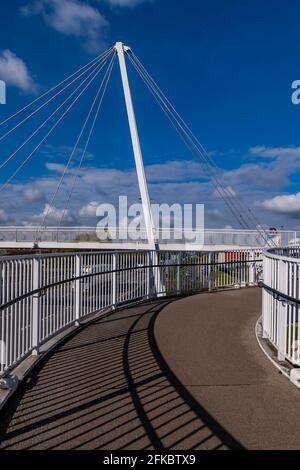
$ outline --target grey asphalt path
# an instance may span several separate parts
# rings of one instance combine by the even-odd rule
[[[262,352],[255,337],[255,325],[261,311],[261,291],[257,289],[247,289],[190,297],[179,301],[167,307],[158,318],[155,329],[161,353],[179,380],[208,413],[216,418],[219,424],[235,437],[247,449],[300,449],[300,391],[278,372]]]
[[[174,449],[178,450],[260,448],[300,448],[300,393],[274,369],[258,347],[254,334],[254,326],[260,311],[260,290],[246,289],[212,294],[203,294],[181,299],[157,300],[116,312],[83,329],[51,353],[28,377],[0,416],[0,449],[144,449],[151,450]]]

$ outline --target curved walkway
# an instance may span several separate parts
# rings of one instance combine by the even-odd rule
[[[296,448],[300,449],[300,394],[266,359],[256,342],[254,328],[260,309],[260,289],[247,289],[213,294],[203,294],[178,300],[157,300],[113,313],[86,327],[51,353],[28,377],[0,415],[0,449],[177,449]]]

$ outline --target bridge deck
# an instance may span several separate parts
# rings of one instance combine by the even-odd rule
[[[155,301],[114,313],[85,328],[62,345],[42,362],[21,387],[0,416],[0,440],[2,449],[193,449],[258,448],[300,448],[300,393],[271,366],[258,347],[254,334],[254,326],[260,311],[260,290],[250,289],[210,294],[203,294],[179,300]]]

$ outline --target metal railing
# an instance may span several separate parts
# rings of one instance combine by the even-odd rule
[[[10,246],[32,244],[64,245],[65,244],[92,246],[106,249],[108,244],[120,244],[125,247],[130,243],[132,247],[147,244],[147,231],[142,229],[139,240],[134,241],[129,235],[127,229],[116,228],[98,229],[94,227],[49,227],[41,229],[38,227],[16,227],[2,226],[0,229],[0,246]],[[261,234],[256,230],[218,229],[207,229],[195,231],[190,234],[201,241],[201,245],[208,246],[249,247],[267,247],[267,240],[272,240],[273,246],[291,246],[300,243],[300,236],[298,231],[289,230],[267,231]],[[159,229],[156,234],[157,240],[162,247],[172,244],[179,246],[189,242],[183,231],[177,229],[169,230]],[[106,240],[101,239],[105,234]]]
[[[262,284],[263,290],[262,318],[263,330],[263,337],[269,340],[277,350],[278,358],[279,361],[287,360],[295,365],[300,366],[300,341],[299,320],[300,298],[300,247],[288,247],[286,248],[270,249],[265,251],[263,255],[263,264],[264,280]]]
[[[10,370],[29,354],[38,354],[39,346],[71,325],[79,324],[82,319],[93,313],[115,308],[126,303],[157,296],[190,293],[227,287],[252,285],[256,284],[262,263],[260,250],[239,250],[220,252],[153,252],[149,251],[76,253],[56,255],[46,255],[7,257],[0,258],[1,285],[0,290],[0,376]]]

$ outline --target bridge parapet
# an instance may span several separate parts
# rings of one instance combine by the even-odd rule
[[[300,339],[299,318],[300,296],[300,246],[295,246],[291,247],[286,247],[270,249],[263,252],[263,264],[264,280],[262,284],[263,290],[262,319],[263,337],[269,341],[277,350],[278,361],[287,361],[296,366],[300,366]]]
[[[1,286],[0,296],[0,377],[6,375],[25,358],[32,354],[38,355],[40,347],[48,340],[58,335],[70,326],[78,325],[92,314],[105,312],[128,303],[156,297],[180,294],[186,294],[229,287],[256,286],[261,268],[261,249],[204,252],[206,251],[164,251],[160,252],[142,251],[103,251],[93,252],[10,257],[0,257]]]
[[[134,239],[128,231],[124,231],[120,228],[109,227],[101,231],[94,227],[50,227],[41,229],[37,227],[15,227],[1,226],[0,231],[0,248],[30,248],[37,245],[42,248],[100,249],[149,249],[147,233],[145,229],[141,228],[138,240]],[[160,230],[156,231],[157,240],[160,250],[186,250],[218,247],[217,249],[260,247],[265,248],[270,240],[273,246],[292,246],[297,244],[300,240],[298,232],[290,230],[268,231],[261,233],[255,230],[221,229],[208,229],[191,231],[196,241],[191,241],[185,238],[185,234],[179,230]]]

